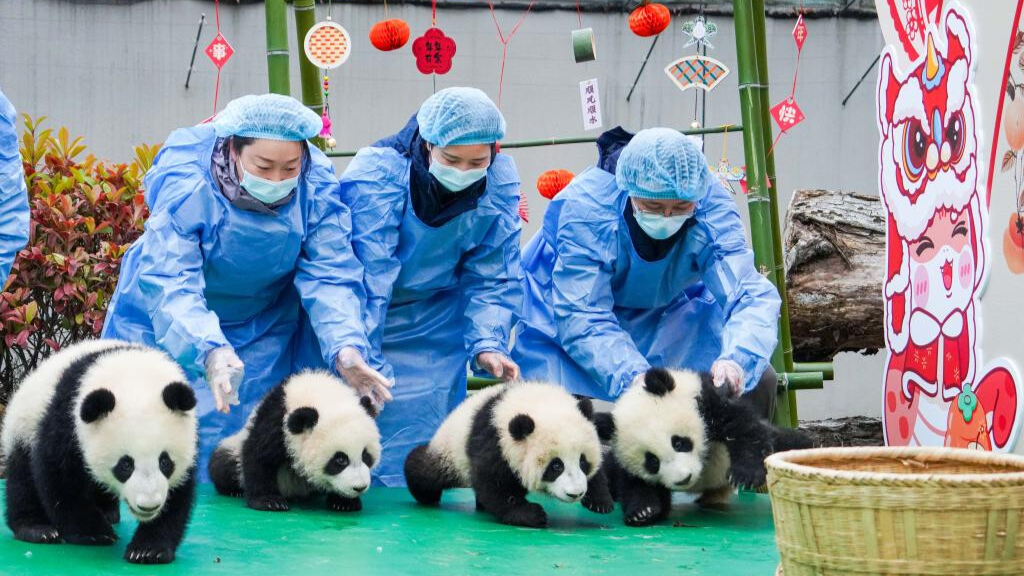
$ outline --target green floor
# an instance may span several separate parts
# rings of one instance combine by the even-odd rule
[[[463,490],[447,493],[440,509],[418,507],[404,489],[373,488],[364,499],[364,511],[351,514],[330,513],[311,503],[284,513],[255,512],[244,507],[241,501],[215,495],[211,487],[203,485],[189,532],[173,564],[166,566],[132,566],[120,558],[136,524],[127,516],[116,530],[122,539],[113,548],[94,548],[64,545],[33,545],[13,540],[5,524],[0,531],[0,575],[188,574],[193,575],[272,576],[313,575],[413,574],[417,575],[502,574],[670,574],[727,576],[772,575],[778,561],[768,497],[743,492],[727,511],[701,511],[685,501],[677,503],[670,519],[658,526],[636,529],[623,526],[619,509],[606,517],[546,498],[533,498],[547,509],[551,527],[544,530],[521,529],[495,524],[488,515],[475,513],[471,492]]]

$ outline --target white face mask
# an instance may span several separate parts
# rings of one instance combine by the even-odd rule
[[[486,176],[488,167],[466,170],[461,170],[457,168],[443,164],[435,158],[431,157],[429,171],[446,190],[453,193],[461,192]]]
[[[634,204],[634,215],[638,224],[645,233],[652,238],[658,240],[663,240],[669,238],[681,229],[682,227],[693,215],[692,213],[674,216],[665,216],[642,211],[638,209]]]
[[[245,170],[244,166],[239,162],[243,177],[240,183],[247,193],[257,200],[268,205],[273,204],[287,197],[297,186],[299,180],[298,176],[277,182],[261,178],[253,175]]]

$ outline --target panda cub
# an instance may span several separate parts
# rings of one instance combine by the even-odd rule
[[[292,376],[271,390],[260,402],[241,431],[221,442],[210,457],[209,472],[218,492],[225,495],[243,496],[249,508],[266,511],[289,511],[288,499],[326,494],[328,508],[340,512],[359,511],[362,507],[360,496],[370,487],[370,470],[379,462],[381,450],[380,437],[375,421],[376,412],[368,397],[361,398],[341,380],[325,372],[308,371]]]
[[[670,371],[655,368],[639,376],[634,383],[616,402],[610,414],[600,414],[597,418],[601,436],[612,444],[604,470],[608,477],[612,494],[622,505],[625,523],[632,526],[650,525],[669,515],[672,491],[682,491],[701,495],[698,502],[704,506],[726,503],[733,493],[733,486],[760,487],[766,480],[765,457],[777,451],[810,447],[811,441],[801,432],[777,428],[762,419],[745,403],[729,399],[713,384],[710,375],[684,371]]]
[[[546,513],[540,505],[526,500],[527,492],[543,491],[565,502],[580,502],[591,511],[608,514],[614,506],[604,475],[598,473],[602,461],[600,441],[593,420],[593,409],[589,400],[578,401],[560,387],[544,383],[513,383],[486,389],[469,397],[450,414],[429,443],[415,448],[405,461],[405,476],[410,493],[422,504],[437,505],[445,488],[473,487],[478,509],[490,512],[502,523],[527,527],[544,527],[547,523]]]
[[[194,500],[197,441],[196,398],[182,369],[163,352],[113,340],[95,340],[74,345],[48,358],[24,380],[9,403],[0,442],[7,463],[6,520],[16,539],[38,543],[64,542],[85,545],[112,545],[117,538],[111,524],[119,522],[119,503],[122,499],[140,523],[123,556],[131,563],[171,563],[186,530]]]

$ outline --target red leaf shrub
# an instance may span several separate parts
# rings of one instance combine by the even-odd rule
[[[66,129],[42,129],[44,118],[34,120],[26,115],[21,147],[31,211],[30,239],[27,247],[20,252],[0,298],[0,402],[5,401],[18,381],[53,350],[100,334],[109,300],[116,286],[121,257],[132,242],[141,235],[148,212],[140,185],[159,147],[143,145],[135,148],[136,158],[129,164],[111,164],[98,161],[91,155],[80,161],[85,148],[81,138],[71,140]]]

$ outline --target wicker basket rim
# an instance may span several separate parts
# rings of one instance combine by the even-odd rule
[[[960,485],[982,483],[988,485],[996,484],[1024,486],[1024,456],[997,454],[982,451],[939,447],[844,447],[839,448],[821,448],[783,452],[770,455],[765,462],[768,469],[782,474],[820,480],[843,480],[861,483],[892,482],[936,482]],[[842,470],[805,464],[801,462],[825,458],[852,460],[878,458],[897,460],[912,459],[924,462],[948,461],[969,464],[979,464],[1003,466],[1018,468],[1018,472],[973,473],[961,474],[946,473],[922,474]]]

